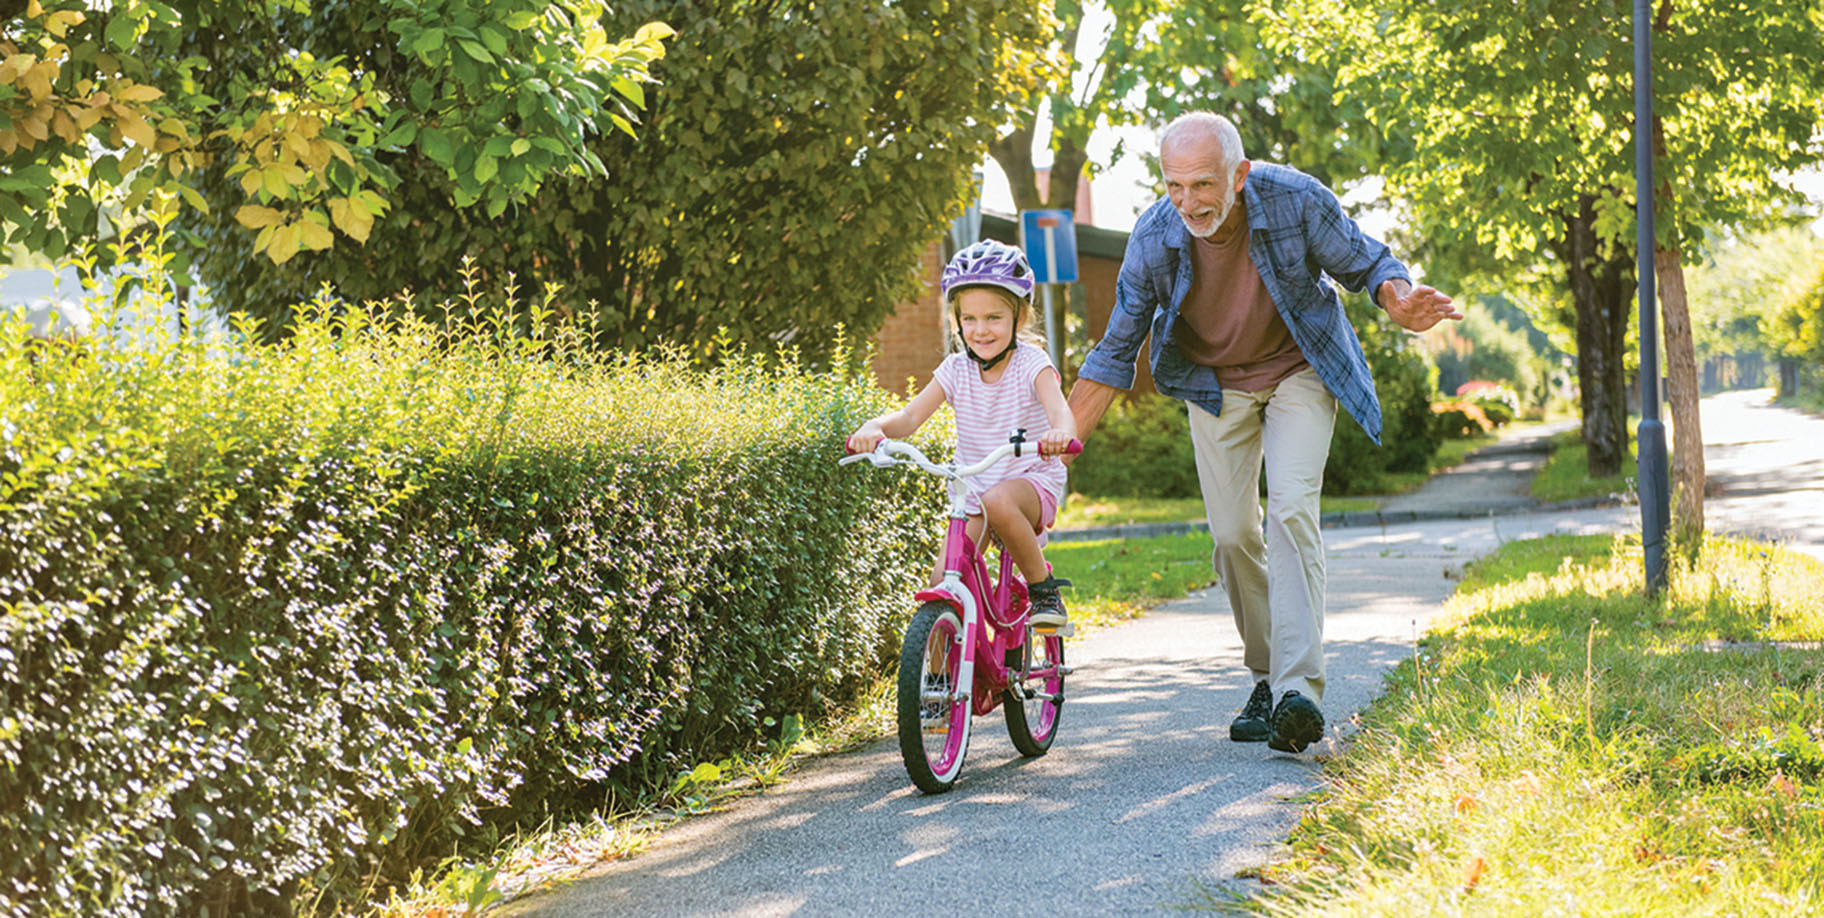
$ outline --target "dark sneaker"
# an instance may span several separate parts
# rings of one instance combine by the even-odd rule
[[[1267,681],[1255,682],[1253,690],[1241,712],[1232,722],[1230,728],[1230,739],[1236,742],[1262,742],[1269,738],[1271,731],[1269,720],[1272,714],[1272,694]]]
[[[1288,691],[1281,699],[1272,716],[1271,734],[1267,741],[1269,748],[1284,752],[1299,753],[1312,743],[1322,738],[1324,730],[1324,720],[1317,705],[1296,691]]]
[[[1058,589],[1070,585],[1070,581],[1053,576],[1027,585],[1031,608],[1030,623],[1035,631],[1056,632],[1069,628],[1068,616]]]

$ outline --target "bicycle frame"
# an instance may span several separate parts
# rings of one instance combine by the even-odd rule
[[[951,480],[953,507],[945,539],[944,579],[937,585],[914,595],[917,600],[950,602],[962,619],[964,636],[958,686],[969,686],[971,710],[976,716],[991,713],[1000,702],[1001,692],[1009,687],[1011,673],[1005,662],[1007,650],[1024,644],[1024,632],[1029,611],[1023,582],[1014,571],[1011,556],[1001,551],[999,578],[990,581],[983,551],[968,537],[960,479]],[[1049,671],[1034,674],[1020,673],[1013,677],[1022,682],[1031,675],[1048,676]]]
[[[1024,645],[1029,608],[1024,581],[1015,572],[1011,556],[1003,549],[998,579],[990,579],[983,550],[967,535],[967,479],[993,465],[1010,452],[1016,452],[1025,441],[1016,439],[969,468],[933,464],[915,447],[903,442],[883,441],[875,453],[850,455],[840,462],[869,460],[879,467],[907,462],[946,479],[951,506],[944,545],[944,577],[939,584],[915,594],[917,600],[949,602],[962,620],[962,655],[957,683],[968,695],[973,715],[992,713],[1010,684],[1057,676],[1055,663],[1036,671],[1027,671],[1030,660],[1022,660],[1017,674],[1006,664],[1007,650]],[[1081,443],[1073,440],[1069,453],[1081,451]]]
[[[1003,543],[998,578],[991,578],[983,550],[968,534],[967,481],[1024,446],[1023,429],[979,462],[967,467],[934,464],[912,445],[883,439],[871,453],[847,455],[840,464],[867,461],[878,467],[912,465],[946,480],[951,506],[941,555],[942,576],[937,584],[915,594],[921,605],[908,624],[900,655],[897,708],[900,750],[913,783],[926,793],[943,793],[953,786],[967,751],[973,719],[1004,705],[1010,738],[1022,756],[1043,756],[1050,748],[1063,698],[1063,680],[1071,671],[1063,661],[1062,635],[1032,631],[1027,589]],[[1073,439],[1065,452],[1080,452],[1081,443]],[[930,734],[944,734],[939,746],[933,748]]]

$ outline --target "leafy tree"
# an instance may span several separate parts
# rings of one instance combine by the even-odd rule
[[[1512,279],[1553,275],[1573,307],[1590,475],[1615,474],[1625,453],[1624,363],[1632,277],[1633,158],[1631,25],[1628,7],[1614,1],[1542,0],[1497,5],[1461,0],[1392,7],[1376,0],[1349,0],[1342,4],[1291,0],[1259,11],[1280,48],[1338,66],[1338,93],[1363,104],[1371,120],[1411,142],[1411,155],[1388,172],[1389,185],[1408,200],[1436,249],[1456,249],[1458,264]],[[1657,174],[1660,178],[1658,264],[1673,339],[1681,332],[1682,281],[1674,275],[1684,240],[1700,228],[1757,217],[1794,194],[1772,176],[1816,156],[1812,143],[1824,78],[1815,61],[1824,21],[1805,5],[1765,0],[1749,3],[1661,0],[1655,25]],[[1680,523],[1701,525],[1701,464],[1700,447],[1683,440],[1698,433],[1694,388],[1673,393],[1684,473]],[[1678,356],[1671,367],[1694,381],[1695,371]],[[1671,350],[1689,353],[1688,339]]]
[[[1785,296],[1762,318],[1761,325],[1769,342],[1782,358],[1796,361],[1816,375],[1817,368],[1824,365],[1824,261],[1815,261],[1806,269],[1801,270],[1786,287]]]
[[[489,282],[503,285],[534,277],[560,284],[547,306],[587,317],[599,346],[638,348],[669,342],[709,355],[722,340],[784,340],[840,322],[862,331],[876,326],[917,284],[915,266],[926,245],[962,206],[969,176],[1006,112],[1035,83],[1041,29],[1049,22],[1037,0],[822,3],[805,0],[625,0],[605,20],[610,33],[659,16],[678,27],[680,36],[654,71],[639,137],[602,131],[586,149],[611,170],[553,185],[496,215],[448,204],[420,146],[386,153],[380,161],[400,176],[396,207],[375,222],[367,248],[308,253],[277,270],[246,258],[247,247],[216,218],[196,226],[207,247],[207,273],[234,306],[279,319],[284,305],[327,281],[352,298],[384,298],[409,287],[417,304],[461,292],[452,268],[466,254]],[[230,176],[210,175],[211,200],[231,191]],[[325,41],[345,41],[338,24],[326,24]]]
[[[1700,362],[1731,358],[1754,365],[1767,356],[1778,332],[1774,320],[1796,302],[1824,261],[1824,238],[1804,226],[1792,226],[1741,234],[1723,234],[1707,239],[1701,250],[1702,258],[1689,273],[1688,284],[1696,352]]]
[[[611,42],[600,25],[601,5],[593,0],[317,0],[126,0],[100,5],[83,0],[11,0],[0,5],[0,240],[55,256],[100,234],[103,209],[135,210],[154,191],[179,196],[200,214],[226,210],[250,238],[238,247],[282,264],[300,252],[339,249],[337,233],[362,244],[396,204],[397,160],[405,150],[414,153],[415,181],[434,180],[444,199],[497,215],[556,175],[602,174],[607,168],[583,143],[599,122],[630,131],[650,63],[662,56],[667,27],[649,23],[623,42]]]
[[[1438,386],[1441,392],[1454,395],[1459,386],[1475,379],[1504,383],[1522,398],[1522,407],[1543,406],[1554,394],[1555,368],[1552,361],[1557,352],[1546,343],[1542,348],[1529,338],[1530,327],[1517,328],[1501,320],[1499,306],[1507,301],[1497,297],[1480,298],[1464,310],[1466,317],[1462,322],[1442,323],[1420,337],[1423,349],[1430,354],[1439,371]],[[1512,314],[1519,315],[1518,309],[1509,305]]]
[[[1034,97],[990,150],[1007,177],[1018,209],[1074,207],[1077,177],[1087,165],[1089,141],[1098,127],[1164,122],[1191,110],[1223,113],[1236,124],[1249,155],[1293,165],[1331,185],[1366,174],[1381,151],[1382,135],[1361,118],[1360,106],[1335,103],[1329,67],[1275,53],[1248,12],[1248,0],[1109,0],[1101,5],[1113,19],[1097,58],[1072,63],[1069,79],[1054,79],[1052,92]],[[1058,27],[1050,48],[1053,62],[1066,58],[1077,46],[1087,7],[1082,0],[1062,0],[1057,4]],[[1047,193],[1039,194],[1030,151],[1043,113],[1049,117],[1053,163]]]

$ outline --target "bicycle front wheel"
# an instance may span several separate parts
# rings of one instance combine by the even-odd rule
[[[1025,677],[1023,686],[1017,683],[1009,687],[1002,696],[1010,738],[1022,756],[1034,757],[1046,754],[1055,737],[1061,713],[1064,682],[1064,644],[1062,636],[1036,634],[1028,627],[1026,643],[1022,649]]]
[[[905,767],[914,784],[928,795],[950,791],[959,775],[969,739],[971,712],[966,686],[960,686],[963,632],[961,619],[949,604],[931,601],[918,608],[907,629],[898,670],[897,705],[898,736]]]

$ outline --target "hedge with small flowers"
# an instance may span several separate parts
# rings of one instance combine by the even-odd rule
[[[485,821],[602,803],[604,795],[649,787],[687,764],[756,739],[766,718],[842,701],[889,657],[912,590],[924,578],[944,501],[929,478],[837,468],[840,439],[888,397],[850,372],[809,373],[778,357],[696,371],[671,358],[600,357],[534,307],[516,321],[449,332],[319,300],[280,345],[153,341],[131,349],[30,341],[16,322],[0,334],[0,914],[171,915],[273,913],[426,863]]]

